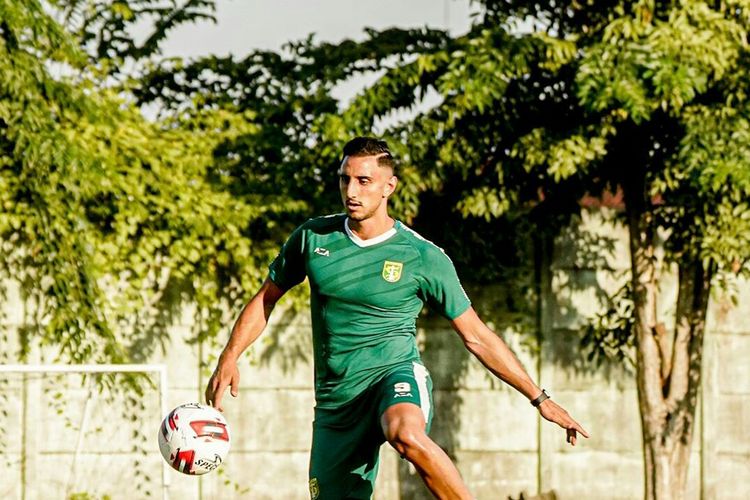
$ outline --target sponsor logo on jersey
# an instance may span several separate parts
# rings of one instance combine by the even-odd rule
[[[318,499],[320,493],[319,488],[319,486],[317,478],[313,478],[309,480],[309,489],[311,497],[312,500],[314,500]]]
[[[326,257],[330,256],[330,251],[322,247],[316,247],[314,251],[316,254]]]
[[[385,261],[382,272],[382,276],[385,281],[392,283],[398,282],[400,279],[402,274],[403,264],[399,262]]]

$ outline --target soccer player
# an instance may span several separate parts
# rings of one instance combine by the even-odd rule
[[[442,250],[388,215],[387,201],[398,185],[394,161],[385,141],[359,136],[345,145],[338,173],[341,198],[347,213],[314,218],[295,229],[270,267],[268,278],[240,314],[205,391],[206,401],[220,409],[226,387],[237,397],[239,383],[238,356],[260,336],[277,301],[291,288],[307,278],[310,284],[316,403],[309,474],[310,493],[313,500],[370,499],[373,492],[380,445],[386,441],[404,458],[412,463],[434,497],[442,499],[467,499],[472,498],[457,469],[443,450],[427,436],[432,416],[431,381],[427,369],[422,365],[416,343],[416,319],[425,302],[447,318],[470,352],[495,375],[527,397],[544,418],[565,428],[569,444],[575,445],[578,432],[588,438],[586,431],[533,382],[509,348],[477,315],[459,281],[452,262]]]

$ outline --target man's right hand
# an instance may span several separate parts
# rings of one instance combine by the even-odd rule
[[[240,376],[236,361],[231,359],[221,357],[215,370],[208,382],[205,392],[205,396],[206,402],[221,411],[223,411],[221,403],[224,393],[227,387],[231,387],[230,392],[233,397],[238,397]]]
[[[224,393],[228,386],[232,388],[230,392],[234,398],[238,396],[240,378],[237,361],[242,352],[256,340],[266,326],[271,313],[276,303],[285,292],[270,280],[267,279],[256,294],[244,307],[233,328],[228,342],[219,358],[216,368],[208,382],[205,393],[206,402],[219,410],[223,411],[221,404]]]

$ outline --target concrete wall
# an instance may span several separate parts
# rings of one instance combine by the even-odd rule
[[[491,500],[553,490],[563,499],[630,499],[643,497],[643,471],[637,398],[633,374],[619,366],[592,367],[583,362],[578,331],[583,317],[598,310],[605,293],[614,291],[619,284],[618,276],[629,264],[623,229],[601,224],[599,215],[584,213],[581,222],[556,243],[541,311],[542,349],[529,348],[528,338],[510,331],[503,334],[532,375],[591,432],[592,438],[573,448],[565,444],[565,432],[541,420],[525,398],[490,377],[462,346],[445,321],[429,317],[420,323],[419,339],[434,380],[436,412],[432,436],[453,457],[478,500]],[[67,498],[84,491],[92,498],[161,498],[161,462],[155,438],[161,417],[156,390],[150,388],[141,395],[100,396],[77,376],[0,375],[0,428],[6,429],[1,438],[0,494],[5,498],[34,499]],[[201,499],[307,499],[307,468],[313,404],[312,369],[309,359],[309,318],[275,313],[273,324],[256,349],[242,360],[240,398],[226,397],[225,410],[232,429],[232,451],[221,469],[199,479],[169,471],[170,498]],[[750,499],[750,485],[741,479],[750,468],[750,434],[745,429],[750,420],[750,351],[750,283],[740,285],[737,307],[717,293],[712,303],[704,359],[704,377],[689,476],[689,499]],[[158,351],[148,361],[167,364],[169,379],[168,406],[199,400],[220,345],[186,343],[193,334],[188,315],[171,327],[167,355]],[[376,500],[429,498],[414,471],[384,445]],[[5,303],[6,316],[0,348],[6,362],[12,362],[18,349],[18,336],[30,309],[12,285]],[[90,417],[84,433],[79,432],[87,400]],[[50,362],[37,352],[31,359]],[[79,437],[80,453],[74,461]]]

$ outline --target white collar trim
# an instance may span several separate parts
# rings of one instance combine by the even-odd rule
[[[396,230],[395,225],[387,231],[375,237],[364,240],[353,233],[349,226],[349,220],[347,216],[344,225],[346,233],[353,243],[360,247],[368,247],[383,242],[387,240],[396,234]]]

